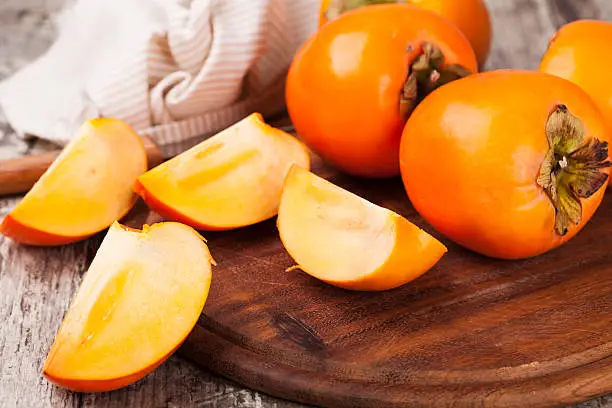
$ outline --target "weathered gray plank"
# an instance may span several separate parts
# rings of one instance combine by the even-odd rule
[[[40,377],[40,367],[64,313],[99,242],[99,236],[86,242],[57,249],[39,249],[22,247],[0,237],[0,343],[0,407],[148,407],[245,407],[296,408],[302,405],[282,401],[251,391],[220,378],[177,357],[172,358],[153,373],[141,381],[122,390],[99,394],[74,394],[50,385]],[[488,68],[536,68],[549,38],[560,25],[575,18],[600,18],[612,20],[612,3],[608,0],[488,0],[495,29],[494,47],[488,64]],[[0,78],[4,77],[43,52],[51,42],[54,33],[51,15],[60,9],[64,0],[1,0],[0,5]],[[45,148],[43,144],[25,143],[17,139],[0,114],[0,160]],[[581,408],[612,408],[612,397],[606,397],[575,406]],[[17,202],[17,198],[0,199],[0,218]]]
[[[536,69],[545,50],[548,38],[555,32],[550,20],[548,10],[544,1],[536,0],[520,0],[512,1],[495,0],[487,2],[490,11],[493,29],[493,45],[486,69],[495,69],[511,68],[518,69]]]
[[[578,2],[570,0],[548,0],[547,3],[550,10],[550,14],[553,25],[558,28],[570,21],[578,19],[595,19],[600,18],[602,8],[602,3],[596,0],[582,0]]]

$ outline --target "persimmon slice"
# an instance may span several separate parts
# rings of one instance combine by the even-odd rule
[[[211,255],[201,236],[190,227],[175,222],[167,222],[144,227],[142,231],[133,230],[114,223],[111,227],[85,276],[52,346],[43,368],[43,375],[57,385],[76,391],[104,391],[120,388],[138,380],[157,367],[180,345],[197,322],[207,297],[211,279]]]
[[[139,177],[134,189],[154,211],[169,219],[182,222],[199,229],[210,230],[226,230],[250,225],[273,217],[277,212],[284,178],[292,164],[296,163],[307,168],[310,164],[308,152],[304,145],[292,136],[265,123],[260,114],[255,113],[209,139]]]
[[[363,290],[384,290],[397,287],[419,277],[437,263],[447,250],[445,246],[433,237],[396,213],[367,201],[298,166],[293,166],[285,182],[278,217],[278,229],[284,246],[302,270],[314,277],[330,284],[348,289]]]
[[[21,201],[4,219],[0,227],[0,232],[18,242],[34,245],[59,245],[74,242],[88,237],[108,227],[117,219],[129,211],[137,197],[131,188],[137,177],[146,171],[147,167],[146,151],[140,138],[127,124],[117,119],[101,118],[88,121],[80,129],[76,138],[66,146],[60,155]]]

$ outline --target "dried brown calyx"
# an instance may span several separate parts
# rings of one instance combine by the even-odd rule
[[[565,105],[558,105],[550,115],[546,127],[546,134],[549,148],[541,166],[537,182],[546,192],[555,209],[555,230],[557,234],[564,235],[568,232],[571,225],[580,223],[582,216],[582,206],[581,199],[590,197],[607,184],[608,175],[602,170],[612,165],[608,158],[608,143],[593,137],[585,143],[584,136],[585,131],[582,122],[568,110]]]
[[[444,55],[436,45],[426,42],[421,45],[421,54],[416,57],[411,64],[408,76],[400,95],[400,116],[406,121],[417,105],[430,93],[437,88],[443,85],[471,74],[469,70],[461,65],[457,64],[450,64],[446,65]]]

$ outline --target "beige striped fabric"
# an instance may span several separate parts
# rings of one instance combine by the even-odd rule
[[[23,136],[32,135],[65,144],[83,121],[93,117],[116,117],[126,121],[142,134],[153,138],[168,157],[187,149],[204,138],[234,123],[253,111],[259,111],[265,116],[281,111],[284,106],[284,84],[287,68],[301,43],[316,30],[318,22],[319,0],[78,0],[60,17],[60,31],[57,41],[44,56],[12,77],[0,84],[0,102],[11,125]]]

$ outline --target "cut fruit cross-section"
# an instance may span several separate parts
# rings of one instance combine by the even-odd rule
[[[178,223],[169,222],[145,226],[142,232],[124,227],[116,223],[112,225],[88,271],[54,341],[43,368],[43,375],[57,385],[76,391],[105,391],[120,388],[138,380],[157,367],[176,350],[196,324],[206,300],[210,284],[212,258],[202,237],[192,228]]]
[[[310,163],[308,152],[304,145],[291,135],[267,125],[259,114],[255,113],[209,139],[141,176],[136,183],[134,189],[154,211],[168,219],[179,221],[199,229],[210,230],[226,230],[254,224],[272,217],[277,213],[284,178],[293,163],[308,168]]]
[[[298,264],[299,268],[314,277],[333,285],[348,289],[361,290],[384,290],[397,287],[419,277],[437,263],[447,250],[438,240],[394,212],[369,202],[297,166],[293,166],[285,182],[278,217],[278,227],[281,239],[288,252]]]
[[[60,245],[84,239],[108,227],[117,219],[126,214],[135,202],[137,197],[132,190],[132,186],[138,176],[144,173],[147,168],[146,152],[140,137],[126,124],[120,120],[107,118],[89,120],[81,127],[77,136],[63,151],[18,205],[4,219],[0,227],[0,232],[18,242],[33,245]]]

